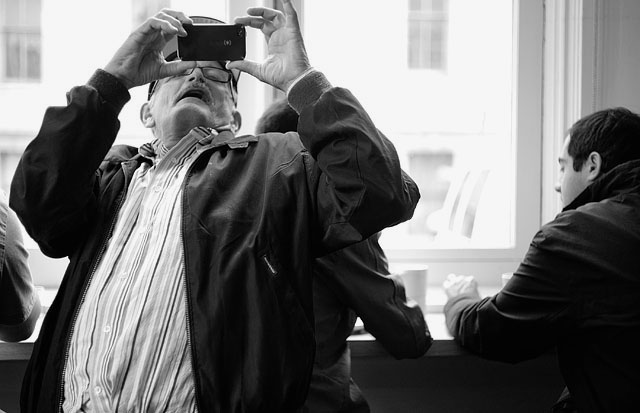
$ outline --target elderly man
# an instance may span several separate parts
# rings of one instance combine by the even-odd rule
[[[415,183],[401,171],[393,145],[378,131],[354,97],[345,89],[333,88],[325,77],[309,65],[295,12],[289,1],[283,1],[284,13],[264,7],[252,8],[235,23],[261,29],[267,41],[269,57],[262,63],[246,61],[220,62],[165,61],[161,52],[169,39],[186,34],[182,25],[193,21],[180,12],[164,9],[133,32],[102,71],[98,70],[87,84],[70,90],[67,106],[48,109],[40,132],[24,153],[12,183],[11,203],[44,252],[54,257],[69,256],[71,262],[45,321],[25,376],[21,401],[23,411],[49,411],[292,412],[300,410],[306,397],[314,356],[311,268],[313,258],[365,239],[382,228],[410,218],[419,196]],[[299,135],[235,136],[241,120],[234,106],[236,68],[286,92],[290,103],[300,114]],[[141,113],[142,123],[152,130],[155,140],[139,149],[112,145],[118,130],[118,113],[129,97],[127,89],[159,79]]]
[[[536,234],[525,257],[509,282],[496,296],[480,299],[474,278],[453,275],[444,284],[450,298],[445,307],[447,325],[457,341],[475,353],[491,359],[514,362],[533,358],[557,345],[559,366],[579,412],[621,412],[636,411],[640,405],[640,355],[640,267],[637,256],[640,244],[640,116],[622,107],[600,111],[580,119],[571,129],[560,158],[560,183],[556,188],[560,193],[564,207],[562,212]],[[565,409],[572,405],[564,398],[556,408]]]

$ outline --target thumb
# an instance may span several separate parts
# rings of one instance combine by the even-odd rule
[[[227,63],[227,69],[236,69],[249,74],[255,77],[260,80],[264,80],[259,77],[260,69],[260,65],[256,62],[249,60],[238,60]]]
[[[196,65],[196,61],[172,61],[164,63],[161,67],[158,74],[159,78],[162,78],[176,75],[185,71],[188,69],[192,68]]]

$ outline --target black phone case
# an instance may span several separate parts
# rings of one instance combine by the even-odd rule
[[[201,24],[191,25],[185,24],[183,27],[187,33],[187,37],[178,37],[178,55],[182,61],[223,61],[244,60],[246,53],[246,32],[244,26],[240,25],[206,24]]]

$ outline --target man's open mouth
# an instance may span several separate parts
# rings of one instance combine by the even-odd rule
[[[201,100],[206,103],[210,103],[210,97],[206,90],[198,88],[192,88],[187,90],[179,97],[178,101],[188,98],[195,98]]]

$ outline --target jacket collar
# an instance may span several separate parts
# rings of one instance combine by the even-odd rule
[[[640,194],[640,160],[633,160],[619,165],[609,171],[598,178],[581,193],[568,205],[564,207],[562,211],[572,210],[591,202],[598,202],[618,195],[627,194]]]

